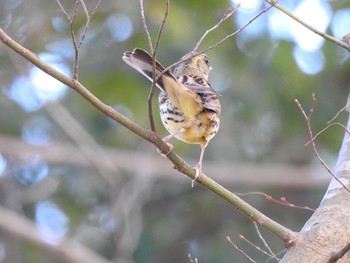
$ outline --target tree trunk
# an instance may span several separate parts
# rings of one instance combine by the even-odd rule
[[[350,192],[341,185],[336,179],[332,178],[327,191],[319,207],[316,211],[304,226],[294,243],[295,245],[289,248],[281,262],[292,262],[299,263],[304,262],[311,263],[315,262],[320,263],[332,262],[345,263],[350,261],[350,253],[345,248],[346,253],[340,257],[335,255],[350,244]],[[349,180],[350,176],[350,135],[346,132],[350,130],[350,118],[349,118],[345,134],[334,172],[335,176],[345,185],[349,188],[350,186]],[[349,102],[346,109],[349,113]]]

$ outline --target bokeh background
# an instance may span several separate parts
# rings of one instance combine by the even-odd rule
[[[81,243],[114,262],[189,262],[187,256],[189,252],[202,263],[217,262],[248,262],[225,239],[228,235],[237,245],[258,262],[265,262],[267,257],[240,240],[240,233],[263,248],[253,223],[224,201],[198,184],[192,189],[190,179],[176,172],[170,162],[160,156],[154,147],[102,114],[79,95],[46,75],[4,45],[0,43],[0,204],[33,221],[44,237],[55,243],[65,237]],[[314,134],[326,127],[326,123],[346,104],[350,80],[348,52],[305,29],[277,9],[272,9],[261,16],[240,33],[208,52],[213,68],[210,77],[211,85],[221,94],[222,112],[220,131],[207,147],[203,171],[233,192],[246,194],[241,197],[276,221],[297,232],[311,215],[311,211],[286,207],[266,200],[264,196],[252,192],[263,192],[277,199],[284,197],[293,204],[317,208],[331,178],[315,157],[310,145],[305,147],[309,139],[306,123],[294,100],[298,99],[307,111],[311,103],[311,94],[315,92],[317,100],[312,120],[312,127]],[[103,0],[92,19],[84,42],[80,51],[79,80],[101,100],[144,127],[149,128],[147,101],[150,83],[121,60],[124,51],[139,47],[149,50],[147,39],[141,22],[139,1]],[[74,56],[69,23],[56,1],[31,0],[1,0],[0,5],[0,25],[9,35],[49,63],[68,75],[72,75]],[[160,42],[158,58],[164,65],[170,65],[192,49],[204,32],[219,21],[229,6],[235,6],[237,2],[224,0],[192,1],[179,0],[170,2],[169,14]],[[339,39],[350,31],[350,5],[348,1],[294,0],[280,0],[281,5],[314,27]],[[44,250],[0,231],[0,262],[63,262]],[[244,25],[268,5],[262,1],[242,1],[239,10],[216,30],[210,33],[201,46],[200,50],[213,44]],[[330,167],[334,166],[344,132],[340,125],[332,125],[317,138],[318,151]],[[145,14],[151,35],[155,39],[164,14],[165,2],[158,0],[144,0]],[[173,140],[174,150],[193,166],[199,158],[199,145],[189,145]],[[275,253],[283,253],[283,243],[266,230],[260,230]],[[74,29],[80,37],[86,20],[80,5]],[[155,97],[154,108],[158,136],[168,135],[159,120]],[[62,0],[62,4],[72,18],[74,11],[74,1]],[[334,122],[345,123],[347,116],[343,112]],[[85,4],[91,12],[97,1],[89,1]]]

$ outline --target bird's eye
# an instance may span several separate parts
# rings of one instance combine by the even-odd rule
[[[208,57],[205,57],[204,60],[204,61],[209,67],[209,61]]]

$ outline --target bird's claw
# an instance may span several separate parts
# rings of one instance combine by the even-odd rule
[[[161,152],[159,149],[157,149],[158,153],[164,158],[168,158],[169,154],[171,153],[173,149],[173,145],[167,142],[165,142],[168,146],[169,147],[169,151],[166,153]]]
[[[195,167],[196,172],[195,177],[192,181],[191,187],[193,188],[194,186],[195,181],[197,181],[199,177],[200,178],[202,175],[201,169],[201,165],[199,162]]]

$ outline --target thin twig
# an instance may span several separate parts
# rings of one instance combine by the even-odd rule
[[[240,6],[240,2],[236,7],[237,8],[234,8],[231,6],[228,8],[224,15],[218,23],[211,28],[206,31],[199,40],[192,51],[189,53],[195,53],[199,46],[203,41],[206,36],[211,32],[216,29],[225,21],[235,13]]]
[[[56,0],[63,13],[64,13],[70,25],[70,34],[72,39],[73,45],[75,52],[75,60],[76,62],[78,57],[77,52],[78,48],[77,47],[77,42],[76,37],[74,31],[74,23],[76,16],[78,10],[77,9],[78,3],[79,5],[79,0],[76,1],[74,7],[74,14],[72,19],[61,3],[60,0]],[[76,72],[76,67],[74,64],[73,71],[73,72]],[[76,78],[76,74],[74,73],[74,78]]]
[[[315,210],[309,207],[305,206],[301,206],[293,204],[287,201],[288,200],[284,197],[281,197],[280,200],[278,200],[272,197],[272,196],[262,192],[248,192],[246,193],[234,193],[238,195],[238,196],[253,195],[260,195],[265,196],[266,200],[267,200],[280,205],[298,209],[313,211],[314,212]]]
[[[314,140],[321,134],[330,127],[334,125],[338,125],[342,127],[346,133],[350,135],[350,133],[345,125],[341,124],[342,123],[334,122],[336,123],[331,123],[329,124],[315,135],[313,138]],[[308,142],[304,144],[306,146],[311,143],[311,140],[308,141]],[[328,121],[327,123],[329,123]]]
[[[102,0],[98,0],[95,6],[95,7],[91,13],[89,13],[87,9],[84,1],[82,0],[80,0],[81,3],[83,7],[86,17],[86,21],[81,38],[78,45],[78,50],[81,47],[86,37],[88,29],[89,29],[90,23],[93,16],[96,12],[98,8],[98,7]]]
[[[74,24],[78,10],[78,8],[79,0],[76,0],[75,4],[74,5],[74,14],[72,19],[61,3],[60,0],[56,0],[62,11],[65,15],[70,25],[70,33],[72,40],[73,45],[75,53],[75,56],[73,70],[73,77],[74,79],[78,79],[77,71],[78,69],[77,63],[79,56],[79,49],[77,43],[77,41],[74,30]]]
[[[154,65],[155,67],[155,61],[156,55],[160,42],[161,37],[165,24],[167,17],[169,13],[169,0],[166,0],[166,4],[164,16],[160,27],[158,32],[156,41],[154,51],[152,52]]]
[[[152,67],[153,79],[151,87],[148,98],[148,104],[149,118],[151,130],[156,133],[155,127],[153,114],[152,101],[154,93],[156,82],[158,78],[156,74],[156,56],[164,26],[169,12],[169,0],[166,0],[166,4],[164,16],[160,27],[158,33],[154,49],[152,53]]]
[[[84,1],[85,0],[79,0],[83,8],[83,10],[85,14],[87,20],[88,20],[90,16],[88,10]]]
[[[70,23],[72,23],[71,19],[68,13],[67,12],[64,8],[60,1],[61,0],[56,0],[57,2],[57,3],[61,9],[62,11],[65,15],[67,19]]]
[[[78,79],[78,73],[79,53],[80,49],[86,37],[88,31],[92,16],[94,15],[97,10],[101,0],[98,0],[93,10],[89,15],[89,12],[84,1],[85,0],[76,0],[75,4],[74,5],[74,11],[72,19],[61,3],[60,0],[56,0],[62,11],[65,15],[67,19],[70,24],[70,32],[74,49],[75,56],[74,60],[73,71],[73,77],[74,79]],[[86,18],[86,22],[84,26],[82,34],[79,41],[77,39],[76,34],[74,28],[75,22],[77,18],[79,9],[78,10],[79,4],[80,3],[84,11]]]
[[[151,131],[156,132],[156,128],[155,127],[153,114],[152,99],[154,94],[155,82],[156,84],[155,75],[155,68],[154,63],[155,65],[155,59],[153,59],[152,70],[153,76],[153,80],[148,96],[148,113]],[[146,22],[144,10],[143,0],[140,0],[140,6],[141,18],[142,22],[148,41],[151,54],[154,54],[152,39]]]
[[[77,41],[75,34],[74,26],[76,18],[77,18],[78,11],[78,7],[80,0],[76,0],[74,7],[74,14],[70,24],[70,31],[74,49],[75,53],[75,56],[73,70],[73,77],[74,79],[78,79],[78,69],[79,53],[79,49]]]
[[[342,109],[337,112],[333,118],[328,121],[327,122],[326,124],[327,126],[317,133],[313,138],[314,140],[321,134],[330,127],[334,125],[339,125],[344,128],[345,132],[349,134],[350,134],[347,128],[343,124],[339,123],[330,123],[333,121],[337,118],[340,114],[341,113],[345,111],[347,106],[344,106]],[[306,146],[312,141],[310,140],[304,145]]]
[[[269,255],[271,254],[262,249],[261,248],[250,241],[242,235],[240,234],[239,236],[241,240],[245,241],[246,243],[258,251],[262,253],[270,258],[274,258],[273,255]]]
[[[143,0],[140,0],[140,4],[141,18],[144,29],[147,37],[151,53],[152,55],[153,53],[153,45],[151,36],[149,31],[148,28],[145,17],[143,2]]]
[[[273,259],[277,260],[279,262],[280,260],[272,250],[262,235],[258,227],[258,224],[255,222],[253,222],[257,233],[260,239],[268,250],[270,255],[271,255]]]
[[[236,35],[242,31],[249,25],[253,22],[264,13],[265,13],[270,10],[273,6],[269,6],[271,7],[266,8],[261,11],[248,22],[243,26],[241,28],[226,36],[215,44],[212,45],[194,54],[189,55],[177,62],[172,64],[169,66],[164,70],[163,70],[162,74],[166,72],[171,69],[177,65],[182,63],[192,58],[193,57],[206,52],[218,46],[227,40],[227,39]],[[279,1],[277,0],[275,3],[276,3]],[[238,8],[238,7],[239,6],[235,7]]]
[[[311,119],[314,109],[316,101],[316,98],[314,93],[312,93],[312,102],[309,111],[308,115],[307,115],[299,102],[298,99],[295,99],[295,101],[300,110],[304,117],[306,121],[307,125],[307,127],[311,142],[314,152],[316,156],[324,168],[331,174],[334,179],[338,182],[349,192],[350,192],[350,189],[343,183],[337,177],[324,161],[323,161],[318,152],[316,145],[314,141],[314,138],[311,127]]]
[[[346,111],[347,106],[345,106],[340,110],[339,110],[333,118],[329,120],[326,124],[328,124],[335,120],[340,114],[341,113],[345,111]]]
[[[313,32],[318,35],[329,41],[330,41],[341,47],[347,49],[345,50],[350,51],[350,46],[345,42],[337,39],[323,32],[322,32],[311,26],[294,15],[294,14],[287,10],[282,7],[275,2],[271,0],[265,0],[265,1],[274,6],[282,12],[284,13],[299,23]]]
[[[250,257],[242,250],[239,248],[238,247],[230,238],[231,237],[227,236],[226,239],[235,249],[245,257],[251,262],[256,263],[256,261],[255,261]]]
[[[236,31],[228,35],[221,40],[219,41],[215,44],[205,49],[198,53],[200,53],[200,54],[212,49],[218,46],[224,42],[229,38],[234,36],[242,31],[258,18],[263,14],[270,10],[279,0],[276,0],[271,6],[262,10],[247,23],[239,29]]]

